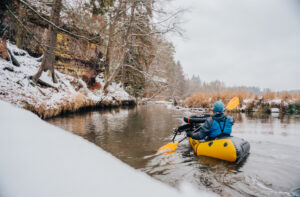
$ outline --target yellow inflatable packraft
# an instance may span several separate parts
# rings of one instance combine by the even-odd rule
[[[248,142],[243,139],[231,136],[229,136],[207,141],[201,141],[190,138],[189,139],[190,144],[192,147],[194,151],[197,156],[205,156],[219,159],[231,162],[235,162],[239,163],[249,152],[250,148],[250,146],[249,142]]]

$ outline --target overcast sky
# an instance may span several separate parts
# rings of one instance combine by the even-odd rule
[[[176,0],[172,3],[176,6],[184,7],[189,9],[184,15],[185,23],[181,26],[185,31],[185,35],[186,39],[175,37],[171,37],[176,49],[176,59],[181,62],[184,71],[188,76],[199,75],[202,80],[209,81],[219,79],[229,86],[239,86],[243,85],[252,86],[256,86],[262,88],[270,88],[274,90],[283,90],[300,89],[300,0]]]

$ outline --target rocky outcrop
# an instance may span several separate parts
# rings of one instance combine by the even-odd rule
[[[65,113],[75,112],[77,111],[94,108],[103,108],[135,105],[135,100],[124,90],[120,84],[113,83],[108,87],[108,92],[104,95],[103,89],[99,90],[104,84],[104,78],[99,74],[95,79],[95,83],[96,87],[91,88],[82,80],[60,72],[58,70],[56,73],[58,79],[57,83],[53,83],[50,75],[44,72],[36,85],[30,79],[30,74],[34,72],[40,66],[39,58],[32,57],[25,51],[18,48],[9,42],[7,42],[7,47],[15,57],[21,66],[17,67],[12,64],[12,62],[4,60],[0,58],[0,99],[31,111],[37,114],[42,118],[50,118]]]
[[[87,40],[77,39],[75,38],[63,33],[59,33],[57,36],[57,40],[56,59],[57,59],[55,68],[61,72],[75,76],[77,75],[82,77],[83,76],[95,77],[98,73],[103,71],[103,65],[101,61],[103,57],[103,53],[101,52],[105,49],[98,44],[86,41]]]
[[[97,40],[89,41],[87,39],[83,39],[67,33],[60,33],[57,34],[56,63],[55,68],[64,73],[81,77],[84,75],[93,78],[99,73],[103,71],[103,63],[101,60],[103,56],[104,47],[102,45],[102,38],[98,35],[92,35],[93,37],[98,36]],[[31,56],[38,57],[43,54],[43,50],[42,46],[48,27],[48,23],[42,19],[35,13],[20,4],[16,3],[14,12],[16,15],[14,16],[6,10],[1,21],[1,25],[8,26],[6,37],[19,47],[27,51]],[[77,34],[83,35],[87,37],[91,37],[90,33],[82,30],[77,30],[73,27],[67,27],[62,24],[61,26],[69,31],[75,32]],[[23,27],[20,23],[20,20],[24,25]],[[48,18],[45,14],[43,17]],[[23,13],[18,15],[17,13]],[[90,81],[94,80],[88,79]]]

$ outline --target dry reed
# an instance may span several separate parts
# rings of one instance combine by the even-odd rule
[[[244,100],[246,99],[250,99],[254,101],[260,101],[260,103],[266,103],[271,100],[278,99],[279,99],[283,102],[291,102],[300,103],[300,93],[296,92],[297,93],[292,94],[286,91],[278,92],[267,91],[263,93],[262,97],[258,97],[260,96],[252,92],[248,92],[244,90],[233,90],[227,89],[227,90],[216,92],[199,92],[195,94],[190,97],[186,98],[185,103],[188,107],[200,107],[207,108],[212,107],[213,103],[218,100],[222,100],[225,104],[232,98],[235,96],[238,96],[240,100],[240,106],[242,106]],[[247,105],[245,109],[249,108],[249,109],[254,107],[254,103],[252,103]]]
[[[254,98],[254,96],[253,92],[248,93],[247,91],[243,90],[239,90],[235,91],[231,90],[223,90],[225,91],[217,92],[201,92],[197,93],[192,96],[187,98],[185,101],[188,107],[200,107],[207,108],[212,107],[213,103],[216,101],[221,100],[225,103],[226,103],[235,96],[238,96],[241,102],[241,104],[243,100],[249,98]]]

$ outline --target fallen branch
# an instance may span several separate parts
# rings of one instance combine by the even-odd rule
[[[49,87],[54,89],[58,92],[59,91],[57,87],[53,86],[50,84],[40,79],[39,80],[38,78],[37,83],[43,86]]]
[[[38,79],[37,82],[37,84],[41,84],[39,85],[49,87],[54,89],[58,92],[59,92],[58,88],[54,86],[53,86],[50,84],[40,79]],[[31,76],[28,78],[31,80],[34,78]]]
[[[7,50],[9,54],[12,61],[12,64],[15,66],[20,67],[20,64],[14,56],[11,51],[7,48]]]
[[[7,70],[11,72],[14,72],[14,69],[11,67],[4,67],[3,70]]]
[[[144,100],[143,102],[147,102],[151,100],[158,95],[166,88],[168,88],[168,85],[164,85],[166,86],[162,86],[155,92],[154,93],[152,96]]]
[[[45,96],[47,95],[38,87],[37,88],[42,95]]]

